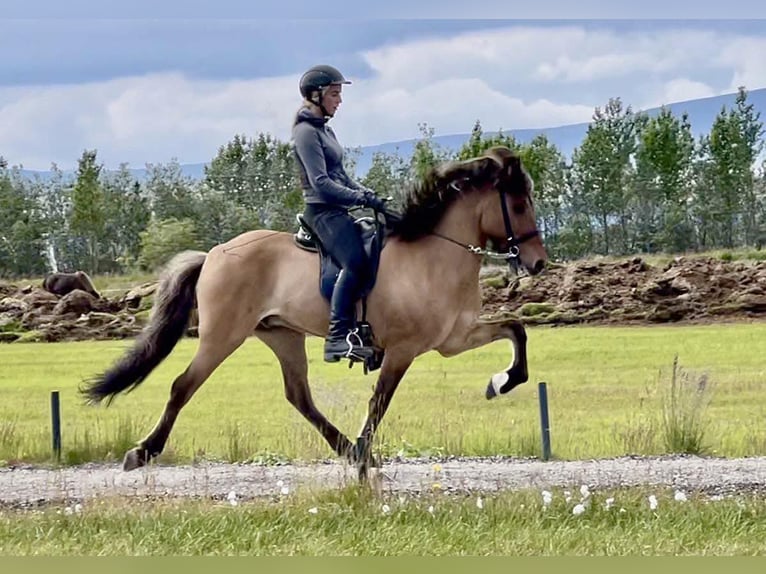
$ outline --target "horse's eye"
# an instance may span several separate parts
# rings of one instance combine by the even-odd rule
[[[524,214],[525,210],[526,210],[526,206],[525,202],[514,202],[512,205],[512,209],[514,213],[519,215]]]

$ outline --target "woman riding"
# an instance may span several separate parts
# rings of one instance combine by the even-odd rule
[[[328,122],[335,114],[341,102],[342,85],[351,83],[333,66],[319,65],[311,68],[302,75],[299,85],[304,100],[294,119],[292,137],[299,170],[305,203],[304,217],[329,255],[334,259],[341,269],[335,284],[330,304],[330,322],[324,348],[324,361],[332,362],[351,357],[363,358],[371,353],[373,349],[364,346],[355,331],[356,305],[369,270],[368,258],[364,250],[360,234],[348,209],[352,207],[368,207],[383,213],[386,205],[375,193],[349,177],[343,166],[343,150]]]

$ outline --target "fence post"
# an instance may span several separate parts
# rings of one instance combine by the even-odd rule
[[[61,441],[60,418],[60,410],[59,391],[51,391],[51,411],[52,433],[52,445],[54,457],[55,457],[57,462],[60,462],[61,456]]]
[[[551,456],[550,429],[548,409],[547,386],[545,382],[538,382],[538,392],[540,408],[541,431],[542,437],[542,450],[543,460],[548,461]]]

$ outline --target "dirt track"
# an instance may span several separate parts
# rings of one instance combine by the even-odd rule
[[[585,483],[592,489],[614,488],[639,485],[666,486],[715,494],[746,492],[766,493],[766,457],[735,459],[719,459],[675,456],[654,458],[632,457],[584,461],[551,461],[508,459],[455,459],[440,461],[426,460],[391,461],[385,463],[379,476],[382,491],[414,494],[432,491],[437,482],[441,491],[452,492],[513,490],[526,488],[577,487]],[[50,470],[30,467],[0,470],[0,506],[22,507],[61,501],[85,501],[102,496],[151,497],[180,497],[225,498],[232,490],[241,499],[278,495],[284,485],[293,492],[297,489],[333,489],[355,482],[354,470],[335,462],[321,464],[270,466],[214,463],[191,466],[156,466],[127,473],[118,465],[93,464],[56,470]]]

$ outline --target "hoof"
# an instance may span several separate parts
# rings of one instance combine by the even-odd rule
[[[493,375],[490,380],[485,395],[488,400],[493,398],[500,394],[502,394],[507,391],[502,390],[508,385],[509,379],[509,374],[506,372],[501,372]]]
[[[128,451],[125,455],[123,462],[123,471],[129,471],[134,470],[147,464],[145,453],[140,448],[135,448]]]
[[[528,377],[526,373],[520,373],[512,369],[510,371],[497,373],[491,377],[484,396],[489,400],[499,395],[502,395],[507,393],[517,386],[527,381]]]

